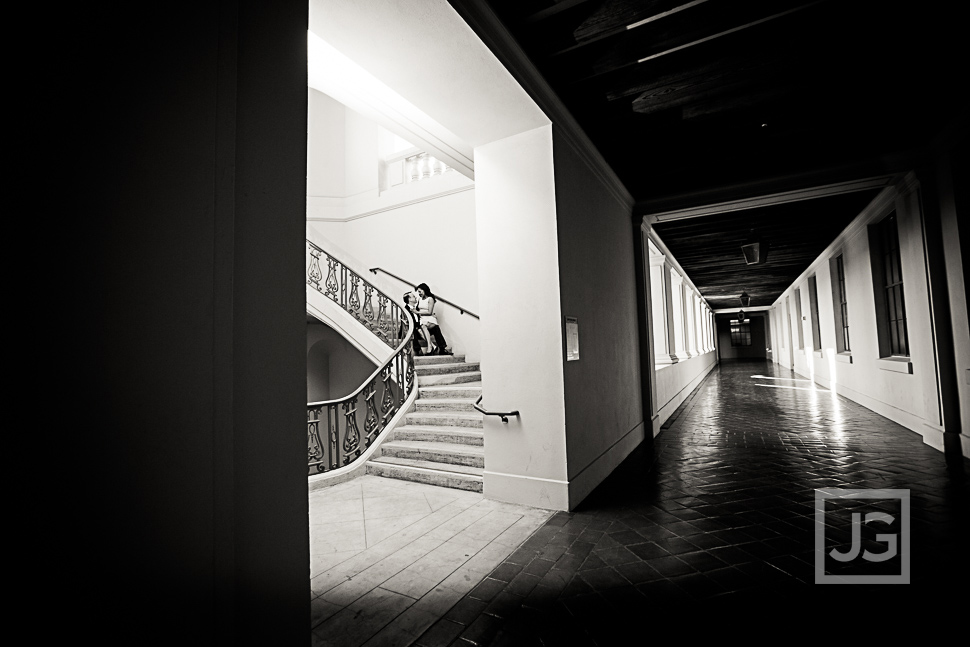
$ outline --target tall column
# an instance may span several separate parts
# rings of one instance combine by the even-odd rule
[[[651,313],[653,325],[653,340],[656,362],[661,364],[670,362],[671,347],[669,339],[668,313],[669,307],[668,293],[669,289],[669,281],[664,279],[670,275],[665,264],[666,256],[650,253],[649,264],[651,291]]]
[[[685,352],[685,325],[683,295],[683,279],[677,272],[668,266],[670,278],[670,288],[672,297],[671,304],[671,311],[668,316],[671,329],[671,334],[669,338],[671,343],[671,354],[676,361],[690,357]]]
[[[562,325],[556,203],[551,126],[545,126],[475,148],[476,197],[482,356],[489,361],[483,365],[483,405],[490,410],[521,410],[521,416],[509,417],[508,424],[493,416],[484,417],[485,455],[484,493],[485,497],[560,510],[568,509],[568,490]]]

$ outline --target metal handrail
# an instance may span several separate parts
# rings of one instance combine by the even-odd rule
[[[437,301],[445,303],[459,310],[460,314],[467,314],[475,318],[480,320],[479,316],[471,311],[444,298],[437,295],[433,295],[433,298]],[[378,271],[382,272],[412,287],[418,284],[409,281],[390,272],[380,267],[376,267],[369,270],[376,275]]]
[[[507,412],[491,412],[478,405],[483,400],[483,396],[480,396],[473,405],[475,409],[485,415],[499,416],[502,420],[502,422],[507,424],[508,420],[507,416],[519,416],[520,414],[518,410]]]
[[[311,473],[327,472],[353,463],[378,439],[414,390],[416,384],[412,343],[415,327],[413,318],[403,316],[403,311],[389,297],[307,239],[311,260],[307,272],[307,283],[351,314],[372,333],[394,349],[392,354],[351,394],[339,399],[307,403],[307,432],[308,466]],[[325,282],[319,262],[321,255],[326,255],[329,272]],[[407,321],[407,330],[399,340],[394,328]],[[377,293],[378,313],[374,312],[371,296]],[[364,300],[359,299],[358,288],[364,288]],[[362,395],[364,400],[359,408],[358,401]]]

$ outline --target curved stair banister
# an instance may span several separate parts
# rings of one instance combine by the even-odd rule
[[[307,270],[307,283],[353,316],[368,330],[395,350],[350,396],[307,404],[307,438],[309,474],[325,473],[351,464],[361,456],[388,427],[391,421],[413,392],[416,383],[412,345],[414,322],[392,299],[313,243],[307,240],[311,261]],[[322,258],[329,271],[325,279],[320,263]],[[378,309],[375,313],[373,299],[376,293]],[[360,299],[360,290],[364,291],[364,300]]]
[[[307,270],[307,284],[315,289],[351,315],[392,349],[397,347],[397,327],[403,318],[403,310],[396,301],[377,288],[346,265],[307,239],[307,247],[311,260]],[[321,260],[326,267],[325,276]]]
[[[470,316],[480,320],[479,315],[442,297],[437,294],[434,294],[434,300],[445,303],[459,310],[460,314],[467,314]],[[375,267],[368,270],[376,275],[379,272],[386,274],[411,287],[417,285],[384,269],[379,267]]]

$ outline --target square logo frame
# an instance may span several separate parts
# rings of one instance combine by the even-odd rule
[[[815,584],[910,584],[910,491],[906,489],[852,489],[824,488],[815,490],[814,504],[815,510]],[[901,558],[901,572],[897,575],[833,575],[825,573],[825,502],[830,499],[873,500],[895,499],[901,501],[900,531],[898,537],[898,546]]]

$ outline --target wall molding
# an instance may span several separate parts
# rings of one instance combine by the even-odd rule
[[[413,199],[365,212],[342,218],[324,217],[316,217],[306,216],[307,222],[348,222],[384,213],[398,209],[411,206],[432,200],[460,193],[465,191],[474,190],[475,184],[447,190]]]

